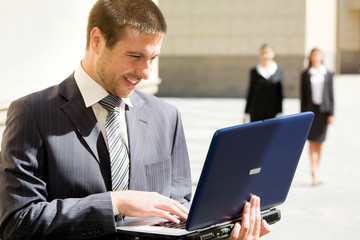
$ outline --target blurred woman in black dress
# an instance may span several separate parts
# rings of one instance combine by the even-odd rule
[[[313,48],[309,56],[309,67],[301,74],[301,92],[300,96],[301,100],[301,111],[312,111],[315,115],[313,123],[308,136],[309,144],[309,151],[311,163],[313,184],[314,186],[322,183],[319,176],[319,164],[321,156],[322,145],[326,138],[327,126],[334,122],[334,105],[333,82],[333,74],[327,70],[323,63],[323,56],[320,50],[316,48]]]
[[[266,44],[263,44],[260,49],[260,63],[255,67],[250,70],[250,79],[245,110],[245,116],[243,120],[244,123],[248,121],[248,115],[250,115],[250,120],[251,122],[275,117],[278,114],[282,113],[283,89],[282,91],[283,71],[274,61],[275,53],[272,47]]]

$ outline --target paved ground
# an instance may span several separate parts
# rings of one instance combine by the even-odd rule
[[[330,239],[360,239],[360,232],[356,231],[360,228],[360,92],[360,75],[351,75],[347,76],[336,76],[335,81],[336,116],[335,123],[329,127],[327,139],[324,145],[322,160],[320,167],[320,172],[324,181],[323,185],[316,187],[311,186],[311,178],[307,144],[306,144],[291,188],[286,202],[278,208],[283,212],[281,221],[272,226],[272,233],[261,239],[292,240],[305,239],[309,240]],[[215,99],[163,98],[167,101],[178,107],[182,115],[191,162],[193,185],[195,189],[213,132],[217,129],[241,123],[245,103],[244,99]],[[299,99],[285,99],[284,104],[284,115],[299,112]]]

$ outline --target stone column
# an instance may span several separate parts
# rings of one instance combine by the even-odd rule
[[[316,1],[306,1],[305,38],[305,61],[304,65],[308,66],[307,60],[310,52],[312,48],[316,47],[320,49],[323,53],[324,57],[324,63],[328,69],[332,71],[336,71],[336,59],[337,45],[336,41],[337,17],[337,0],[318,0]]]

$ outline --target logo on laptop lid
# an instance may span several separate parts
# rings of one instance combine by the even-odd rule
[[[251,169],[249,173],[249,175],[253,175],[258,174],[261,172],[261,168],[253,168],[255,169]]]

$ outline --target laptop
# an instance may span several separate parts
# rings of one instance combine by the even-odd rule
[[[134,218],[128,217],[117,223],[117,234],[128,237],[124,239],[219,239],[229,235],[234,222],[241,219],[243,207],[253,194],[260,197],[262,215],[276,217],[275,222],[280,219],[280,214],[276,207],[284,202],[288,194],[314,116],[313,112],[304,112],[220,129],[214,133],[190,208],[188,218],[184,228],[173,228],[163,224],[166,220],[154,217],[148,218]]]

